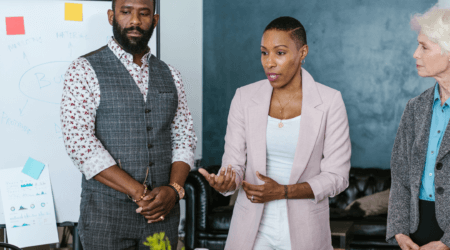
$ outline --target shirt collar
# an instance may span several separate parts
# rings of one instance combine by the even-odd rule
[[[113,52],[116,56],[117,58],[121,59],[123,58],[127,60],[128,61],[133,62],[133,55],[132,55],[124,50],[122,48],[116,41],[113,36],[112,36],[108,42],[108,46]],[[150,55],[151,55],[151,51],[149,47],[147,47],[148,51],[142,58],[141,61],[143,64],[147,63]]]
[[[437,105],[439,105],[440,107],[441,101],[439,91],[439,85],[437,82],[435,85],[434,98],[433,107]],[[449,103],[450,97],[445,103],[445,105],[441,107],[449,106],[448,101]]]

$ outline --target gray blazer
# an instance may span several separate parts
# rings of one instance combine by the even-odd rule
[[[427,90],[420,95],[410,100],[407,104],[401,119],[394,145],[391,160],[391,169],[392,181],[389,202],[386,240],[390,243],[396,243],[395,235],[400,233],[409,235],[417,230],[419,222],[419,193],[421,184],[421,180],[426,158],[432,113],[432,109],[434,94],[434,87]],[[439,151],[436,162],[435,173],[435,200],[437,223],[444,232],[444,236],[440,239],[445,245],[450,246],[450,156],[450,128],[447,126]]]

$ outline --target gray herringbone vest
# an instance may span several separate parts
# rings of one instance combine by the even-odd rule
[[[100,103],[96,115],[96,136],[102,143],[105,148],[112,156],[116,162],[120,159],[123,170],[140,183],[143,183],[148,167],[150,171],[146,182],[151,188],[169,184],[172,154],[170,127],[176,113],[178,102],[177,90],[169,66],[152,55],[149,60],[149,80],[147,102],[144,102],[143,96],[129,72],[111,50],[106,46],[98,50],[84,56],[91,64],[97,76],[100,87]],[[83,177],[82,184],[83,193],[90,192],[99,192],[122,199],[127,199],[126,195],[111,188],[93,179],[87,180]]]

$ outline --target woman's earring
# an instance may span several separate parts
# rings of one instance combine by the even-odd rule
[[[301,62],[302,65],[305,64],[305,60],[304,58]]]

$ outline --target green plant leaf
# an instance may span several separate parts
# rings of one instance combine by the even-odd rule
[[[170,242],[167,236],[165,236],[165,232],[159,232],[161,233],[156,233],[152,236],[148,236],[146,239],[147,241],[142,243],[146,246],[149,246],[150,250],[171,250],[171,247]],[[184,246],[183,249],[184,250]]]

